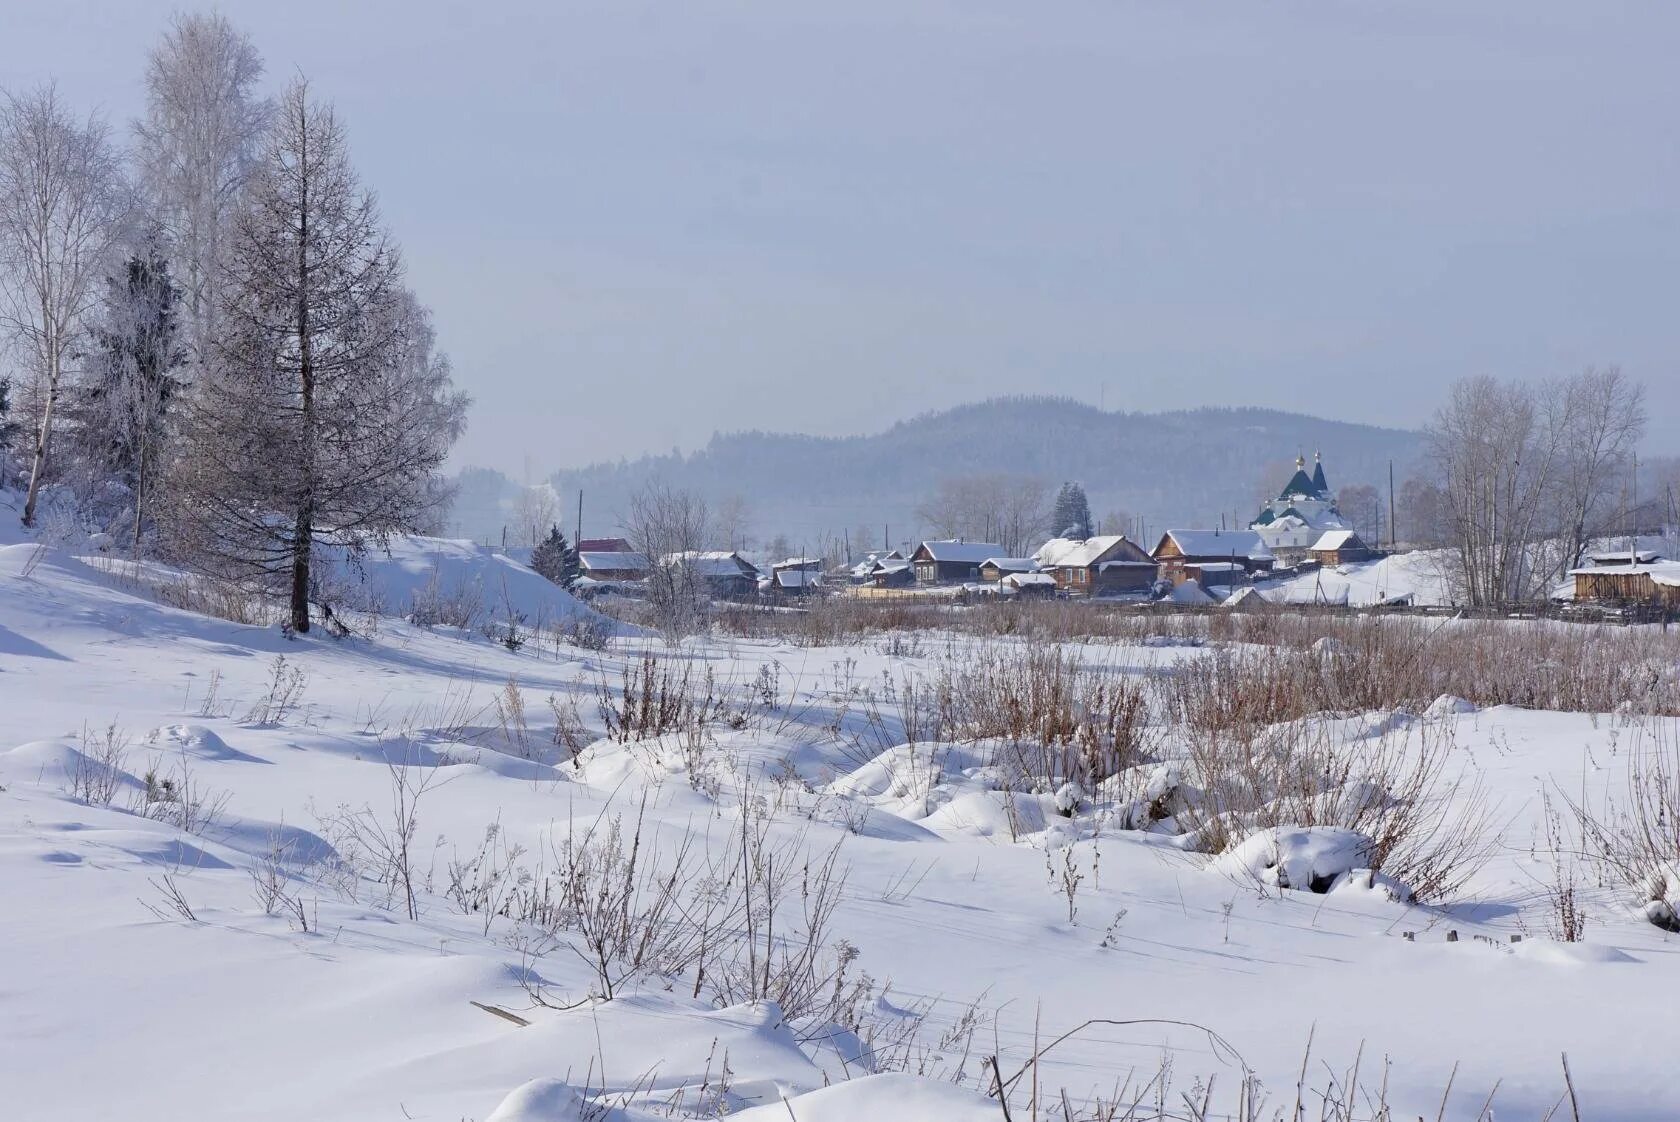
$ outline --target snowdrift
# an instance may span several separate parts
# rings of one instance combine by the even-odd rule
[[[505,622],[511,617],[532,628],[583,620],[609,629],[612,634],[634,634],[636,630],[599,614],[516,559],[469,540],[400,535],[355,557],[343,545],[328,545],[321,550],[323,577],[335,578],[355,602],[385,614],[409,615],[418,603],[439,599],[475,605],[482,617]]]

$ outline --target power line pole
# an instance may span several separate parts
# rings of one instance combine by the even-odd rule
[[[1389,485],[1389,544],[1391,552],[1395,549],[1397,541],[1395,515],[1395,495],[1393,462],[1391,458],[1388,463]]]
[[[573,546],[574,550],[580,548],[581,542],[581,524],[583,509],[583,492],[581,487],[579,491]]]

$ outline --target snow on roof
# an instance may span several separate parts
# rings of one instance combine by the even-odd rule
[[[1046,567],[1086,567],[1095,563],[1104,554],[1125,540],[1124,535],[1106,535],[1086,539],[1054,538],[1042,545],[1034,556],[1040,565]]]
[[[821,585],[823,581],[821,573],[798,568],[777,569],[774,574],[774,582],[778,587],[789,588],[815,587]]]
[[[1049,574],[1033,572],[1021,572],[1009,575],[1005,578],[1003,583],[1016,587],[1053,587],[1057,584],[1055,578]]]
[[[1158,564],[1152,560],[1115,559],[1099,563],[1097,567],[1099,571],[1106,571],[1112,568],[1140,568],[1153,569],[1158,568]]]
[[[1166,534],[1186,557],[1233,557],[1260,560],[1270,559],[1274,556],[1257,531],[1251,530],[1167,530]]]
[[[1310,548],[1314,551],[1331,551],[1347,548],[1351,545],[1362,545],[1354,531],[1350,529],[1335,529],[1326,531]]]
[[[1593,552],[1588,558],[1596,565],[1603,566],[1629,563],[1631,557],[1640,563],[1649,564],[1664,559],[1660,553],[1654,550],[1641,550],[1633,551],[1625,549],[1618,551]]]
[[[1246,567],[1239,562],[1201,562],[1195,564],[1193,567],[1205,573],[1241,571]]]
[[[730,551],[685,551],[687,552],[666,555],[662,560],[666,565],[683,564],[702,577],[728,577],[757,574],[757,569],[738,554]]]
[[[1268,603],[1265,597],[1253,586],[1244,586],[1231,593],[1222,603],[1222,607],[1236,607],[1247,603],[1256,605]]]
[[[982,562],[982,567],[994,567],[1004,572],[1025,573],[1031,573],[1037,566],[1033,558],[991,557]]]
[[[1570,570],[1570,575],[1647,575],[1653,583],[1665,587],[1680,587],[1680,562],[1658,560],[1650,563],[1636,564],[1624,563],[1617,565],[1610,564],[1589,566]]]
[[[772,564],[772,569],[821,567],[823,563],[822,558],[802,557],[790,557]]]
[[[580,566],[583,570],[645,570],[651,566],[645,556],[638,552],[612,551],[608,552],[589,551],[578,553]]]
[[[957,540],[931,540],[922,542],[922,547],[934,561],[979,564],[991,557],[1002,555],[1005,551],[998,543],[968,542]]]

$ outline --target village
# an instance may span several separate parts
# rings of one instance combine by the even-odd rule
[[[1254,609],[1273,605],[1427,610],[1458,607],[1444,586],[1419,594],[1423,579],[1383,581],[1379,563],[1398,557],[1414,558],[1413,573],[1435,569],[1433,551],[1405,550],[1366,540],[1343,514],[1318,454],[1309,466],[1304,456],[1297,456],[1293,474],[1245,527],[1169,528],[1147,541],[1075,525],[1047,538],[1026,556],[1014,556],[1000,543],[949,537],[821,556],[761,557],[742,550],[685,550],[657,553],[660,569],[678,574],[715,601],[789,605],[826,595],[888,601],[912,597],[963,601],[989,598],[1091,600],[1182,609],[1211,608]],[[1554,610],[1620,611],[1642,620],[1680,611],[1680,564],[1644,537],[1623,548],[1600,542],[1574,559],[1545,602]],[[648,553],[624,537],[579,538],[574,591],[583,596],[640,598],[655,567]],[[1378,587],[1355,603],[1344,581],[1327,585],[1317,574],[1355,575],[1376,569]]]

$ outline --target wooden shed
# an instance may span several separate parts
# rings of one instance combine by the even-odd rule
[[[1373,552],[1353,529],[1326,530],[1309,549],[1309,557],[1321,565],[1333,567],[1340,564],[1366,561],[1372,558]]]
[[[1656,561],[1648,563],[1626,563],[1619,565],[1597,565],[1571,570],[1577,602],[1641,603],[1661,606],[1670,610],[1680,610],[1680,563],[1668,561]]]

